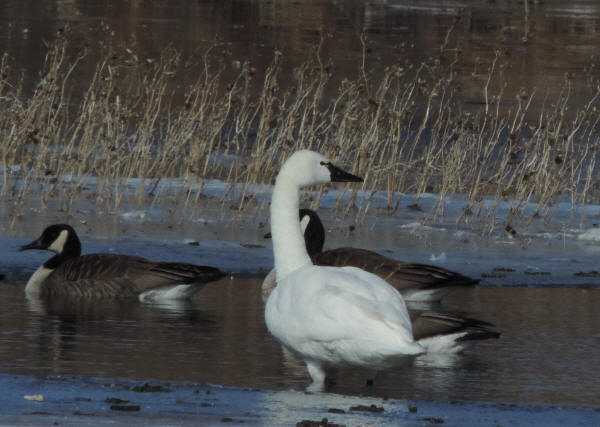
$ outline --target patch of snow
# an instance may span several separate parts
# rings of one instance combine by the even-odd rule
[[[576,237],[580,240],[598,242],[600,242],[600,228],[591,228],[580,234]]]
[[[127,220],[134,221],[144,220],[146,218],[147,214],[145,211],[141,210],[135,210],[133,211],[125,212],[121,214],[122,217]]]
[[[439,255],[431,254],[430,258],[430,261],[435,262],[444,261],[447,259],[446,254],[447,253],[443,252]]]

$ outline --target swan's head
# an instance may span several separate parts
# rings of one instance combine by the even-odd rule
[[[75,230],[70,226],[66,224],[55,224],[47,227],[39,238],[26,245],[22,246],[19,250],[21,251],[35,249],[44,250],[48,250],[58,254],[79,256],[81,251],[81,244]]]
[[[302,150],[294,153],[284,164],[280,172],[280,176],[293,176],[299,186],[307,186],[315,184],[322,184],[332,182],[363,182],[362,178],[344,171],[334,165],[325,157],[318,153],[308,150]]]

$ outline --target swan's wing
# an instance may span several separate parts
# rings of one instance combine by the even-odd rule
[[[391,340],[400,338],[408,343],[413,341],[410,319],[401,295],[381,279],[371,274],[352,267],[338,268],[312,266],[300,270],[283,280],[277,287],[269,301],[281,315],[281,319],[296,330],[298,336],[304,336],[308,339],[323,342],[358,338],[358,335],[366,336],[370,335],[376,340],[388,334]]]
[[[345,267],[334,269],[348,276],[342,277],[340,273],[337,278],[331,282],[330,286],[339,288],[344,291],[345,295],[349,298],[355,299],[357,305],[365,308],[365,312],[374,313],[375,316],[382,316],[387,324],[407,329],[412,335],[412,330],[410,318],[404,301],[400,293],[381,278],[364,270],[353,267]]]

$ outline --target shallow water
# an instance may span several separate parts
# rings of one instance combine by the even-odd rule
[[[4,303],[0,318],[0,372],[21,374],[50,375],[80,374],[85,376],[180,381],[280,390],[291,389],[302,390],[310,381],[303,365],[296,360],[286,359],[265,328],[260,291],[261,278],[224,280],[207,286],[191,303],[170,307],[148,306],[136,302],[59,300],[48,302],[32,302],[24,298],[22,285],[0,284],[0,297]],[[599,312],[600,290],[573,288],[519,288],[479,287],[474,289],[458,291],[446,298],[443,305],[444,310],[463,311],[474,317],[493,322],[502,333],[502,338],[481,343],[459,356],[443,358],[419,357],[412,363],[382,372],[378,375],[376,387],[368,391],[363,385],[362,373],[344,370],[334,373],[327,392],[355,395],[363,393],[400,398],[445,401],[457,400],[520,403],[540,403],[564,406],[593,407],[600,405],[600,378],[593,374],[600,359]]]

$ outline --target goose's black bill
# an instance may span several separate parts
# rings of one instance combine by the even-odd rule
[[[329,169],[332,182],[363,182],[363,178],[349,173],[337,167],[330,162],[323,165]]]
[[[43,245],[42,247],[42,243],[38,238],[30,243],[22,246],[19,249],[20,253],[22,251],[34,249],[44,249]]]

